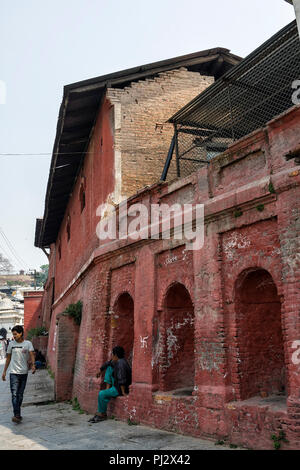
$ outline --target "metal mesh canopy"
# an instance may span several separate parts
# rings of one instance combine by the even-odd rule
[[[215,156],[226,149],[230,144],[264,125],[273,118],[293,106],[292,99],[292,83],[300,77],[300,44],[296,22],[293,21],[252,53],[184,107],[169,120],[175,127],[175,138],[173,142],[177,161],[177,176],[185,176],[206,164]],[[169,161],[167,160],[162,179],[166,179]],[[170,161],[170,151],[168,156]]]

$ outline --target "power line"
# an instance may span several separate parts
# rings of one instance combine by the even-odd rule
[[[1,244],[0,247],[1,253],[5,253],[4,254],[7,258],[10,263],[11,261],[11,255],[9,255],[3,247]]]
[[[43,156],[60,155],[64,155],[87,154],[92,154],[95,152],[88,152],[77,151],[73,152],[55,152],[53,153],[49,152],[29,153],[0,153],[0,156]]]
[[[0,245],[0,256],[4,253],[6,257],[5,259],[7,260],[12,268],[13,269],[18,269],[18,265],[19,267],[19,268],[23,269],[23,265],[21,268],[21,265],[13,259],[12,259],[11,255],[7,254],[8,253],[4,250],[3,246]]]
[[[24,265],[28,267],[28,264],[19,256],[17,252],[8,238],[5,234],[2,228],[0,226],[0,233],[10,251],[13,255],[16,260],[17,260],[21,267],[24,267]]]
[[[0,156],[47,156],[51,155],[51,153],[0,153]]]
[[[16,261],[18,266],[19,264],[19,267],[23,268],[24,266],[24,264],[20,261],[9,247],[8,247],[13,256],[13,264],[16,264]],[[6,257],[7,255],[10,260],[11,258],[11,256],[8,256],[7,253],[7,251],[6,253],[5,251]],[[4,240],[5,242],[5,239]]]
[[[19,260],[22,264],[23,266],[25,263],[25,267],[26,265],[28,266],[26,262],[19,256],[17,252],[8,238],[5,234],[2,228],[0,226],[0,234],[3,236],[6,241],[7,246],[9,247],[11,252],[15,255],[15,258]]]

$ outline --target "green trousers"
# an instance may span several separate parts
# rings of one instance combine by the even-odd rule
[[[116,398],[119,394],[115,386],[114,387],[113,369],[110,365],[106,370],[104,381],[106,383],[108,383],[112,385],[109,389],[100,391],[98,397],[98,412],[101,413],[106,413],[108,404],[111,398]]]

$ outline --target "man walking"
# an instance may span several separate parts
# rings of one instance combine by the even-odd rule
[[[106,369],[104,381],[106,384],[106,389],[99,392],[98,399],[98,411],[93,418],[90,419],[89,422],[96,423],[107,419],[107,413],[106,413],[108,404],[111,398],[114,398],[120,395],[124,395],[129,393],[129,386],[131,383],[131,369],[125,357],[125,353],[123,347],[117,346],[112,349],[112,360],[107,362],[99,369],[102,371],[97,374],[99,378],[101,374]]]
[[[6,372],[10,364],[10,385],[12,396],[12,402],[14,415],[12,419],[13,422],[18,423],[22,422],[21,408],[23,397],[28,375],[28,361],[30,356],[32,372],[34,375],[35,371],[35,358],[33,345],[30,341],[24,340],[24,331],[22,325],[17,325],[12,328],[13,341],[10,341],[7,351],[7,355],[3,373],[2,376],[2,380],[6,381]]]

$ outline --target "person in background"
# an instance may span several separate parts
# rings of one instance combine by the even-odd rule
[[[5,339],[1,336],[0,337],[0,360],[5,359],[6,353],[6,343]]]
[[[35,349],[35,363],[36,369],[39,369],[45,367],[46,363],[46,360],[42,353],[39,350]]]

